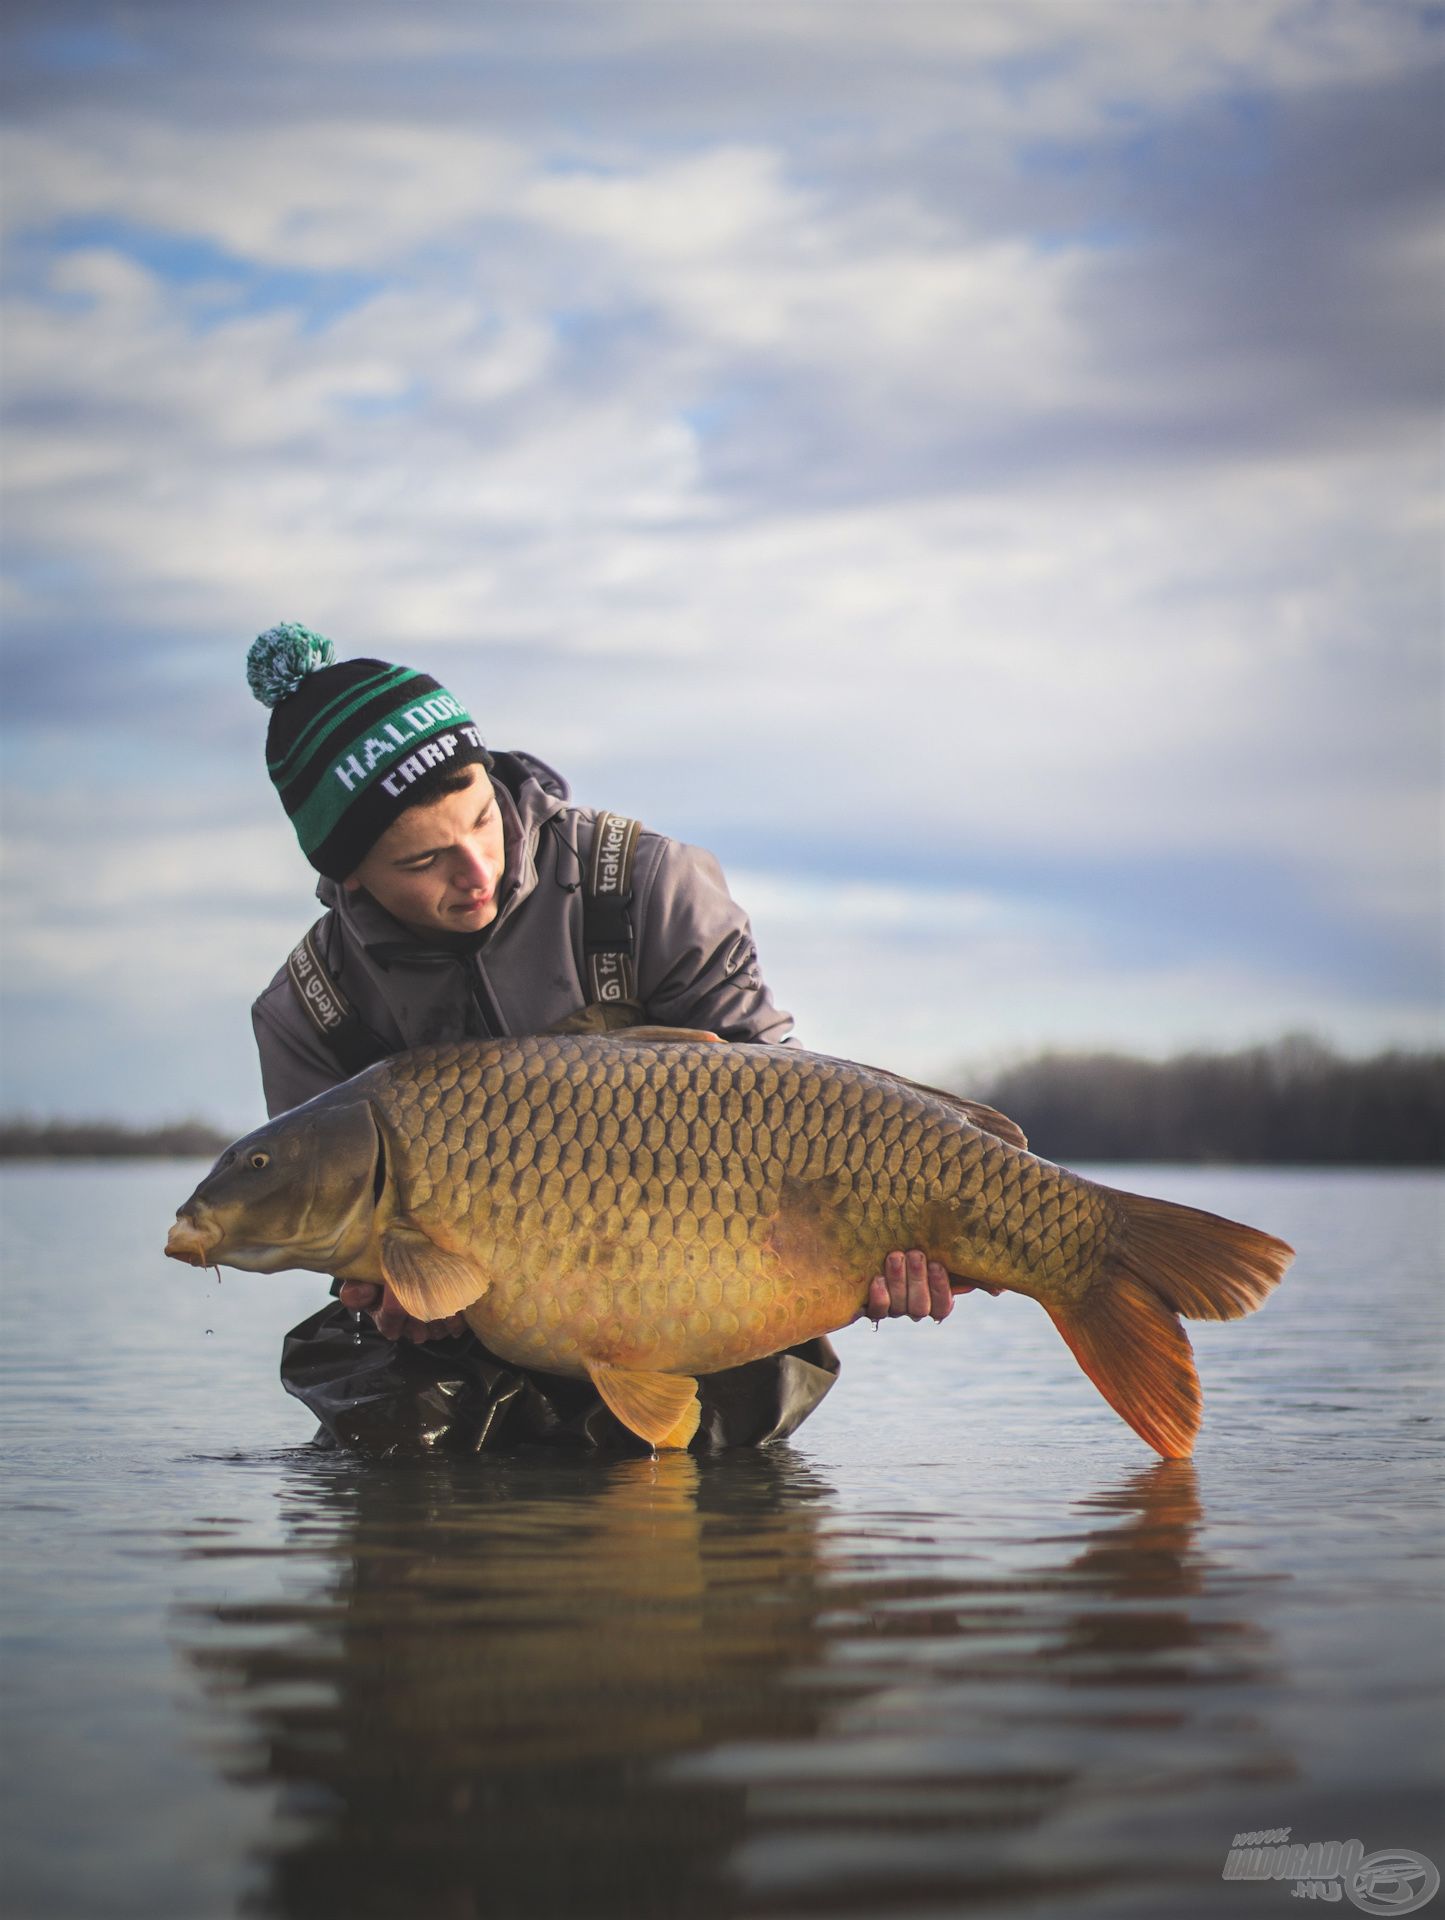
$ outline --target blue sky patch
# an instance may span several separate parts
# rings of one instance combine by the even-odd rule
[[[42,72],[71,75],[137,68],[154,63],[155,54],[106,21],[96,21],[86,24],[56,24],[29,29],[19,36],[17,49],[20,62],[30,64]]]
[[[208,238],[105,217],[69,219],[44,230],[20,233],[14,242],[17,286],[42,297],[48,263],[66,255],[93,250],[112,251],[135,263],[187,298],[187,309],[198,328],[204,330],[234,319],[277,311],[295,311],[306,334],[318,333],[345,314],[361,306],[393,282],[389,276],[341,270],[310,270],[262,265],[235,254]]]

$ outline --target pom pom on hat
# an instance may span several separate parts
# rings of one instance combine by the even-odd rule
[[[275,708],[282,700],[295,693],[309,673],[334,664],[336,658],[334,642],[302,625],[288,622],[274,626],[258,636],[248,652],[246,668],[247,682],[255,698],[268,708]]]

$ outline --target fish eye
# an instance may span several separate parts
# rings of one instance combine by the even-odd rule
[[[253,1169],[260,1170],[268,1166],[270,1158],[269,1154],[258,1149],[249,1156],[249,1164]]]

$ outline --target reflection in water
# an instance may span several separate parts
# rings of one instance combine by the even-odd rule
[[[1254,1669],[1263,1651],[1262,1637],[1248,1622],[1212,1617],[1186,1605],[1166,1606],[1168,1600],[1191,1601],[1205,1590],[1207,1566],[1194,1547],[1202,1516],[1195,1470],[1189,1461],[1162,1461],[1130,1477],[1119,1489],[1103,1492],[1080,1503],[1083,1511],[1119,1516],[1124,1524],[1092,1533],[1085,1550],[1069,1563],[1064,1576],[1072,1589],[1085,1588],[1089,1601],[1069,1618],[1063,1649],[1075,1660],[1108,1658],[1110,1683],[1121,1687],[1135,1675],[1156,1686],[1166,1675],[1186,1683],[1197,1668],[1193,1656],[1205,1649],[1213,1655],[1206,1668],[1211,1685],[1238,1676],[1228,1669],[1235,1663]],[[1127,1607],[1097,1605],[1097,1598],[1135,1603]],[[1227,1660],[1232,1646],[1237,1649],[1237,1663]]]
[[[295,1513],[298,1527],[337,1517],[340,1573],[331,1593],[294,1609],[217,1609],[221,1631],[191,1648],[212,1689],[239,1697],[250,1731],[244,1771],[287,1787],[287,1806],[304,1811],[302,1844],[274,1859],[263,1909],[290,1914],[392,1914],[421,1886],[435,1915],[644,1913],[719,1912],[730,1902],[721,1866],[746,1824],[743,1788],[653,1784],[658,1759],[743,1736],[810,1734],[820,1703],[783,1682],[817,1657],[817,1543],[813,1516],[826,1491],[786,1452],[751,1454],[717,1475],[687,1456],[600,1464],[531,1458],[316,1474]],[[234,1629],[279,1628],[258,1643]]]
[[[1140,1866],[1040,1841],[1078,1794],[1108,1794],[1099,1729],[1128,1728],[1136,1767],[1141,1737],[1160,1756],[1181,1742],[1206,1770],[1212,1746],[1202,1687],[1265,1679],[1273,1657],[1266,1638],[1240,1621],[1238,1596],[1200,1553],[1197,1481],[1187,1462],[1156,1465],[1093,1499],[1064,1538],[1040,1542],[966,1515],[840,1514],[830,1488],[786,1447],[701,1461],[686,1455],[611,1463],[530,1453],[405,1467],[298,1457],[287,1489],[289,1550],[325,1570],[293,1604],[196,1608],[178,1616],[184,1656],[202,1674],[228,1775],[277,1791],[284,1814],[250,1911],[297,1916],[423,1911],[433,1920],[516,1914],[568,1916],[901,1911],[945,1898],[952,1909],[1120,1885]],[[1255,1776],[1285,1770],[1281,1757],[1251,1750]],[[1220,1768],[1238,1765],[1239,1721]]]

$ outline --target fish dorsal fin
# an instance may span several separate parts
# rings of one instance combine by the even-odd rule
[[[611,1041],[648,1043],[660,1041],[723,1044],[722,1037],[714,1032],[675,1027],[647,1025],[609,1030],[606,1037]]]
[[[684,1449],[696,1432],[701,1417],[695,1377],[616,1367],[606,1363],[589,1361],[586,1368],[602,1401],[623,1425],[656,1448]]]
[[[431,1237],[413,1226],[395,1224],[386,1231],[381,1242],[381,1269],[397,1301],[411,1317],[426,1321],[443,1319],[475,1303],[488,1290],[488,1278],[470,1259],[440,1247]]]
[[[994,1108],[960,1095],[924,1084],[884,1069],[874,1067],[870,1070],[949,1105],[960,1111],[970,1124],[980,1130],[994,1135],[1013,1147],[1026,1150],[1029,1143],[1022,1129],[1011,1119]]]
[[[959,1108],[976,1128],[994,1135],[1010,1145],[1022,1150],[1028,1150],[1028,1138],[1018,1124],[998,1110],[983,1103],[927,1087],[921,1089]]]

